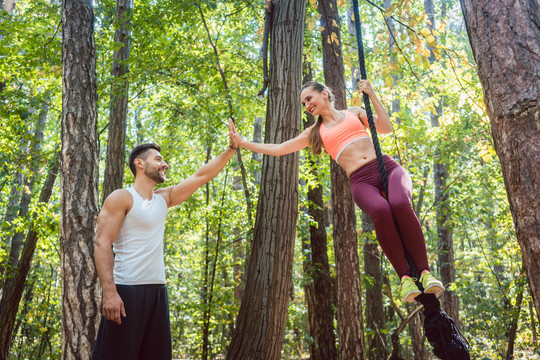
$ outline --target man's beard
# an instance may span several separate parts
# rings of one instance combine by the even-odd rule
[[[151,171],[150,169],[146,168],[145,169],[144,174],[149,178],[153,180],[157,183],[161,183],[165,182],[165,177],[160,174],[160,170]]]

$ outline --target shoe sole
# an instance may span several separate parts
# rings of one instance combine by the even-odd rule
[[[422,293],[419,291],[412,291],[408,293],[403,299],[404,302],[410,302],[412,303],[416,301],[415,298]]]
[[[441,285],[432,285],[424,290],[424,293],[429,294],[433,294],[437,297],[439,297],[445,290],[445,288]]]

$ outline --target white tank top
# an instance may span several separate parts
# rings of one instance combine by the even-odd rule
[[[132,187],[127,189],[133,197],[133,206],[125,218],[117,238],[113,244],[113,250],[115,254],[113,273],[115,284],[128,285],[155,284],[165,284],[165,275],[163,251],[163,239],[167,206],[165,199],[160,195],[154,193],[152,200],[144,200]]]

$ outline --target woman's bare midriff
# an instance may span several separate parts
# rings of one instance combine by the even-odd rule
[[[338,159],[338,163],[345,171],[349,177],[355,171],[372,160],[376,159],[376,155],[371,139],[367,138],[363,138],[365,139],[360,139],[346,146],[341,153]]]

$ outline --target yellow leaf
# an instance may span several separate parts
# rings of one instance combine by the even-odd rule
[[[414,26],[418,25],[419,21],[413,18],[411,18],[408,23],[410,27],[416,27]]]
[[[396,70],[397,68],[395,64],[391,61],[387,63],[387,68],[392,71]]]
[[[483,160],[487,163],[491,162],[491,161],[493,158],[491,154],[487,152],[482,155],[481,156]]]
[[[335,27],[339,27],[335,20],[332,20],[332,25]]]
[[[427,43],[431,46],[435,46],[436,44],[436,38],[432,35],[430,35],[426,37],[426,39]]]
[[[401,40],[404,41],[407,39],[407,34],[406,33],[402,33],[401,36]]]
[[[334,42],[337,44],[335,45],[339,45],[339,41],[337,37],[337,34],[333,32],[331,35],[331,39],[333,43]]]
[[[422,53],[424,56],[429,57],[431,53],[430,52],[428,49],[424,49]]]
[[[316,25],[315,21],[309,21],[308,24],[308,30],[311,31],[316,27]]]
[[[382,76],[385,77],[388,73],[389,75],[389,71],[390,71],[388,68],[384,68],[382,71]]]
[[[385,10],[385,16],[389,17],[390,16],[391,16],[394,10],[399,6],[399,2],[395,2],[397,3],[392,4],[389,8]]]
[[[313,6],[315,6],[317,2],[317,0],[310,0],[310,4]]]
[[[391,76],[387,76],[385,79],[385,83],[387,87],[392,87],[394,82],[393,78]]]
[[[442,21],[439,27],[439,31],[442,33],[445,33],[446,32],[446,28],[445,23],[442,23]]]
[[[359,108],[362,104],[362,97],[359,93],[358,91],[354,91],[351,98],[351,105],[355,106],[359,106]]]
[[[424,29],[420,30],[420,34],[425,37],[426,37],[431,34],[431,31],[427,28],[422,28]]]
[[[346,1],[344,0],[338,0],[337,2],[337,6],[342,7],[346,5]]]
[[[319,26],[318,31],[321,32],[325,30],[325,28],[321,26]]]

